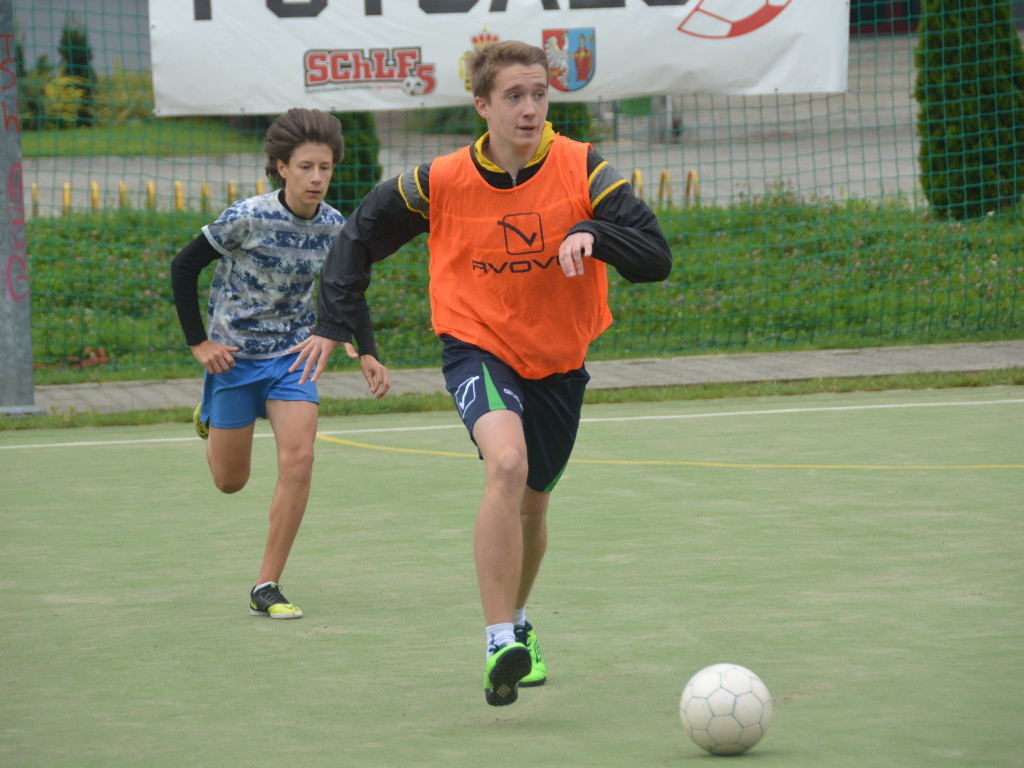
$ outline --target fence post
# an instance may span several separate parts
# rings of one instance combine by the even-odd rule
[[[13,0],[0,0],[0,105],[2,121],[0,133],[0,170],[4,175],[7,200],[0,213],[0,259],[3,263],[0,278],[2,285],[0,292],[0,409],[0,414],[15,415],[42,414],[44,410],[34,405],[34,388],[29,283],[19,121],[15,51]]]

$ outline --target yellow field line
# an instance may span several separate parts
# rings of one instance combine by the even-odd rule
[[[453,457],[464,458],[477,458],[476,454],[432,450],[403,448],[384,446],[380,446],[332,437],[318,432],[317,437],[322,440],[334,443],[373,450],[396,452],[401,453],[420,454]]]
[[[633,466],[680,466],[718,468],[773,469],[831,469],[854,470],[913,470],[924,471],[947,470],[980,470],[1003,469],[1019,470],[1024,469],[1024,465],[1016,464],[946,465],[872,465],[850,464],[807,464],[799,463],[785,464],[660,460],[615,460],[571,459],[571,464],[587,464]],[[316,437],[325,441],[357,448],[381,451],[462,458],[478,458],[477,454],[443,451],[428,449],[415,449],[376,445],[338,438],[319,433]]]

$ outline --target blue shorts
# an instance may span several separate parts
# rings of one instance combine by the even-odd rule
[[[301,367],[291,374],[288,369],[297,357],[297,353],[268,359],[254,359],[236,358],[234,367],[223,373],[215,374],[206,373],[204,379],[204,391],[201,407],[200,419],[217,428],[232,429],[245,427],[255,422],[257,418],[266,418],[266,400],[274,400],[319,402],[317,384],[309,381],[300,386],[298,382],[302,372]]]
[[[471,437],[475,423],[483,414],[496,410],[513,410],[522,419],[528,459],[528,487],[539,492],[552,492],[569,460],[578,430],[585,388],[591,378],[584,368],[539,379],[525,379],[497,357],[475,346],[443,335],[442,371],[459,413]]]

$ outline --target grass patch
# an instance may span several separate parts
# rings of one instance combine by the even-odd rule
[[[219,119],[187,118],[163,118],[161,119],[140,119],[112,124],[25,132],[21,136],[22,157],[57,156],[153,156],[251,154],[261,154],[265,132],[240,130]]]

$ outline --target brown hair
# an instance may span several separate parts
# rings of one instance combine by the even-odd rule
[[[287,164],[295,150],[304,143],[317,143],[329,146],[332,152],[334,164],[339,164],[345,153],[340,121],[334,116],[320,110],[300,108],[293,108],[277,118],[267,130],[264,151],[267,156],[266,175],[283,187],[285,181],[280,177],[277,166],[278,159]]]
[[[547,57],[542,49],[519,41],[510,40],[491,43],[477,50],[470,58],[468,64],[473,97],[489,98],[498,72],[509,66],[516,65],[532,66],[539,65],[544,68],[545,77],[550,78]]]

